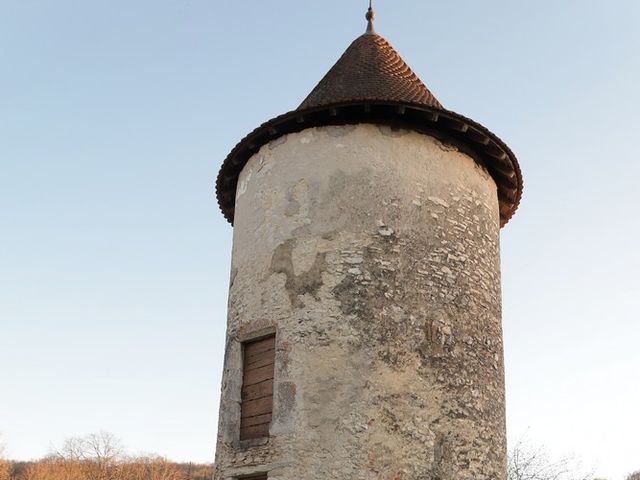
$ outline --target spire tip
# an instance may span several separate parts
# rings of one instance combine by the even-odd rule
[[[373,33],[375,32],[374,28],[375,12],[373,9],[373,0],[369,0],[369,7],[365,17],[368,23],[366,33]]]

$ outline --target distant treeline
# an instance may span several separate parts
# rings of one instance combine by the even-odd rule
[[[0,456],[0,480],[211,480],[213,473],[213,466],[208,464],[176,463],[156,455],[129,456],[125,454],[118,440],[111,434],[103,432],[102,433],[68,439],[61,448],[54,451],[44,458],[32,461],[11,461]]]

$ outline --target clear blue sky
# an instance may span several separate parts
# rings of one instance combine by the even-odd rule
[[[227,153],[244,135],[265,120],[296,107],[364,26],[365,0],[215,2],[202,0],[0,0],[0,430],[12,456],[23,459],[40,456],[67,437],[104,429],[118,435],[131,452],[154,451],[178,460],[213,461],[225,321],[231,230],[218,211],[213,194],[215,174]],[[639,241],[640,166],[637,141],[640,130],[640,2],[619,0],[462,1],[379,0],[377,27],[447,107],[478,120],[501,136],[519,156],[526,184],[522,206],[502,235],[502,254],[509,435],[513,440],[527,432],[534,443],[544,443],[554,454],[573,453],[611,480],[640,467]]]

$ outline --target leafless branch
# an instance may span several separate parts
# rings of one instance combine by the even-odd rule
[[[510,452],[508,462],[508,480],[592,480],[593,477],[592,473],[584,473],[579,463],[573,457],[567,457],[553,460],[543,447],[532,447],[526,439],[520,439]]]

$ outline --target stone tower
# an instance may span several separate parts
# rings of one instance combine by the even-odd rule
[[[227,335],[217,445],[215,479],[342,480],[504,480],[506,476],[504,378],[501,315],[499,231],[515,212],[522,194],[522,178],[515,155],[498,137],[474,121],[444,108],[383,37],[374,32],[372,9],[368,10],[368,31],[354,41],[298,109],[270,120],[245,137],[226,158],[217,180],[217,196],[222,213],[234,226]]]

